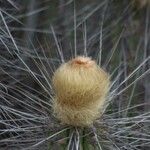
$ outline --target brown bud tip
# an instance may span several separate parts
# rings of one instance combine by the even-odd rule
[[[71,65],[78,67],[87,67],[85,68],[91,67],[96,64],[95,63],[93,60],[90,59],[92,58],[81,56],[78,57],[72,60],[71,59],[71,63],[70,61]]]

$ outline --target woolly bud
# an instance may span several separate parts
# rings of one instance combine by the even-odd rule
[[[110,83],[108,74],[101,68],[94,61],[87,57],[78,57],[76,58],[71,60],[66,63],[62,64],[55,72],[53,76],[53,84],[55,92],[55,98],[53,106],[55,116],[63,123],[75,126],[88,126],[92,124],[95,119],[101,115],[101,111],[102,111],[106,96],[109,89],[109,85]]]

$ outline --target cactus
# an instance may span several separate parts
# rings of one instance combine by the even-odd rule
[[[47,0],[41,1],[18,1],[9,0],[1,2],[0,17],[0,45],[1,49],[0,54],[0,75],[1,79],[0,86],[1,96],[0,105],[0,146],[2,149],[15,150],[30,149],[47,150],[59,149],[78,150],[87,150],[146,149],[150,149],[149,144],[150,140],[149,133],[150,124],[149,99],[149,72],[150,74],[149,35],[149,6],[142,7],[141,9],[135,9],[131,1],[100,0],[94,1],[86,0],[56,1]]]

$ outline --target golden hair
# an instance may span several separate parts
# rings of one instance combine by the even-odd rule
[[[101,111],[103,110],[103,106],[105,102],[106,96],[108,92],[110,83],[108,74],[101,68],[92,60],[88,57],[83,57],[79,56],[61,65],[55,72],[53,76],[53,85],[55,92],[55,96],[53,106],[55,116],[63,123],[75,126],[88,126],[92,124],[95,119],[101,115]]]

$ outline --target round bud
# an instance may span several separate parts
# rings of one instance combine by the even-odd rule
[[[53,106],[55,116],[63,123],[75,126],[87,126],[92,124],[95,119],[101,115],[101,111],[103,110],[103,106],[105,102],[106,96],[108,92],[110,83],[108,74],[101,68],[92,60],[88,57],[77,57],[61,65],[55,72],[53,76],[53,85],[55,92],[55,96]]]

